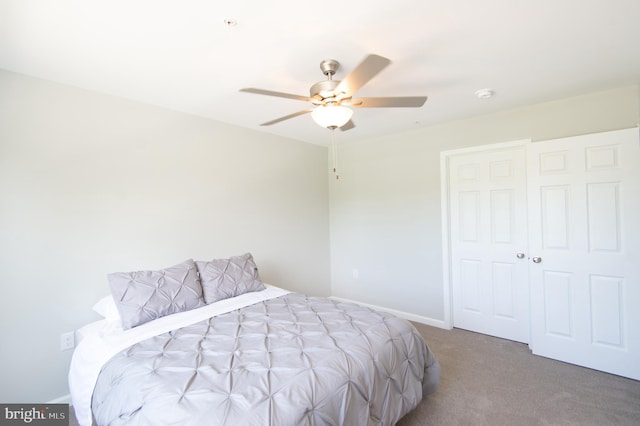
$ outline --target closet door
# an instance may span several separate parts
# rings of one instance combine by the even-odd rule
[[[638,129],[631,129],[534,143],[528,147],[529,224],[531,306],[531,349],[536,354],[640,380],[640,155]]]
[[[449,157],[448,177],[449,185],[449,221],[451,257],[450,262],[453,317],[453,326],[521,342],[529,342],[529,314],[528,263],[526,257],[527,224],[526,219],[526,171],[525,148],[522,144],[518,146],[457,154]]]

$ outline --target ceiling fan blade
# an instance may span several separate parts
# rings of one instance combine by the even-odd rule
[[[313,111],[313,107],[308,109],[303,110],[281,117],[273,120],[260,124],[260,126],[267,126],[278,123],[279,122],[293,118]]]
[[[368,56],[354,69],[339,83],[335,90],[336,93],[342,92],[350,96],[351,96],[377,74],[390,64],[390,60],[381,56],[372,54]]]
[[[286,93],[260,89],[254,88],[244,88],[239,91],[245,92],[264,95],[280,97],[293,99],[298,100],[311,102],[314,99],[304,96]]]
[[[387,107],[422,107],[428,98],[425,96],[417,96],[415,97],[372,97],[353,99],[351,101],[348,105],[354,108],[364,108]]]
[[[354,128],[355,127],[356,127],[353,121],[351,120],[350,119],[347,123],[340,127],[338,128],[342,131],[346,131]]]

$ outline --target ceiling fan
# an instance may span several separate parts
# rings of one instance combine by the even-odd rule
[[[391,63],[390,60],[378,55],[372,54],[367,56],[364,60],[341,81],[331,79],[340,66],[338,61],[331,59],[323,60],[320,64],[320,69],[328,79],[313,84],[310,89],[310,96],[305,96],[273,91],[254,88],[244,88],[239,91],[257,94],[294,99],[312,103],[313,107],[298,111],[293,113],[261,124],[261,126],[267,126],[302,115],[310,113],[315,122],[321,126],[331,129],[339,128],[344,131],[355,127],[351,119],[353,112],[352,108],[401,107],[421,107],[427,100],[427,96],[401,97],[377,97],[353,98],[355,92]]]

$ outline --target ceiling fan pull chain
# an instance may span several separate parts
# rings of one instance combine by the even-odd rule
[[[330,128],[331,134],[331,147],[330,145],[331,150],[333,167],[333,172],[336,178],[336,180],[339,180],[339,175],[337,171],[338,164],[337,157],[337,146],[335,142],[335,133],[334,135],[335,128]]]

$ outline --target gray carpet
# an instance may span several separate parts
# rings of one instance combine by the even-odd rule
[[[414,324],[425,338],[441,364],[441,383],[438,391],[424,399],[420,405],[399,422],[398,426],[436,425],[513,426],[540,425],[640,425],[640,382],[532,355],[526,345],[457,329],[448,331],[415,323]],[[72,416],[70,426],[77,426],[76,419]]]
[[[438,391],[424,399],[420,405],[399,422],[398,426],[434,425],[640,425],[640,382],[532,355],[527,345],[457,329],[449,331],[418,324],[414,324],[425,338],[441,364],[441,384]]]

